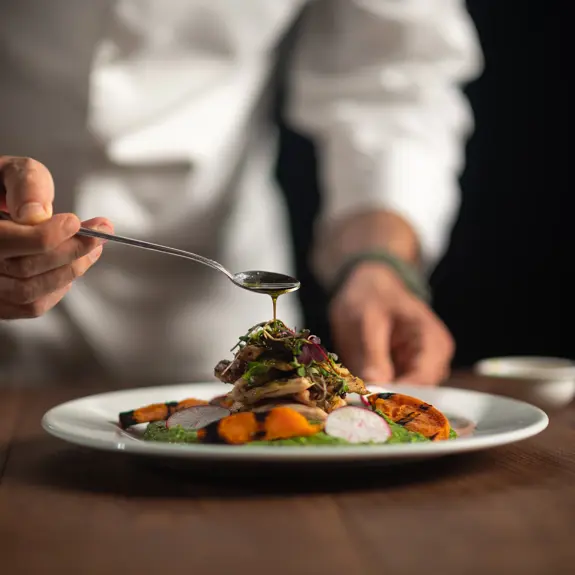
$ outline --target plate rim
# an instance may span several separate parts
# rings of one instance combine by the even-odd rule
[[[58,423],[58,412],[71,406],[100,398],[110,399],[118,395],[159,392],[167,389],[184,390],[197,385],[218,387],[219,382],[198,382],[117,390],[92,394],[60,403],[44,413],[41,422],[42,428],[49,434],[67,443],[100,451],[119,452],[140,456],[196,460],[258,461],[290,462],[299,461],[316,462],[362,460],[418,459],[460,454],[508,445],[530,438],[544,431],[549,426],[549,417],[542,409],[523,401],[495,394],[455,387],[441,386],[432,390],[486,398],[518,407],[528,407],[534,416],[534,422],[521,428],[483,436],[462,437],[457,440],[440,442],[365,446],[318,446],[303,448],[299,446],[272,447],[268,446],[253,446],[241,449],[236,446],[155,443],[142,441],[118,429],[118,438],[91,438],[71,432]],[[397,389],[427,389],[422,386],[408,385],[398,385]]]

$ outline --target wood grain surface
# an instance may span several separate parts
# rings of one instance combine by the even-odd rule
[[[205,575],[227,575],[246,572],[252,575],[365,575],[437,573],[444,575],[566,575],[575,573],[575,407],[552,413],[550,426],[543,434],[518,444],[489,451],[398,467],[360,467],[353,464],[335,468],[291,467],[257,467],[168,469],[116,454],[103,453],[76,448],[43,433],[39,421],[46,410],[63,401],[108,389],[104,386],[42,390],[19,387],[0,390],[0,574],[33,575],[44,573],[79,575],[175,573]],[[456,380],[455,384],[475,389],[486,389],[486,381],[471,377]]]

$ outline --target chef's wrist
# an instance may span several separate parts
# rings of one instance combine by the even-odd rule
[[[431,292],[426,278],[420,270],[418,266],[406,261],[386,249],[379,249],[359,252],[348,257],[344,263],[339,267],[328,290],[330,298],[334,298],[358,268],[367,265],[372,265],[374,264],[383,266],[399,279],[406,289],[414,295],[429,304],[431,298]]]
[[[326,290],[334,291],[334,285],[341,282],[341,276],[349,273],[349,269],[355,267],[365,261],[377,261],[392,268],[396,273],[406,277],[406,281],[411,285],[413,281],[409,278],[416,273],[419,265],[420,242],[412,226],[400,216],[387,210],[371,210],[350,215],[329,225],[322,225],[314,251],[313,265],[317,278]]]
[[[347,217],[334,229],[332,243],[335,253],[335,263],[343,263],[357,254],[371,252],[383,251],[412,264],[417,265],[419,261],[420,248],[419,239],[410,223],[397,213],[381,209],[356,213]]]

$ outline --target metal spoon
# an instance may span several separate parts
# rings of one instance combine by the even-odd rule
[[[301,283],[294,278],[280,273],[262,271],[246,271],[233,274],[218,262],[193,253],[178,249],[118,235],[101,232],[92,229],[81,227],[76,235],[102,239],[140,248],[184,258],[206,265],[226,275],[235,285],[249,291],[271,295],[279,295],[299,290]],[[0,219],[12,221],[10,215],[4,212],[0,212]]]

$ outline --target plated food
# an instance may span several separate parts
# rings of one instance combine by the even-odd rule
[[[119,425],[123,430],[139,424],[148,424],[143,437],[147,441],[174,443],[283,446],[342,445],[375,445],[399,443],[434,442],[452,439],[456,437],[446,416],[432,405],[409,395],[390,392],[370,393],[361,379],[353,375],[341,364],[336,356],[325,349],[318,338],[306,330],[295,332],[278,319],[251,327],[233,349],[234,359],[220,361],[215,368],[215,376],[222,382],[233,386],[228,393],[209,400],[190,398],[183,401],[153,404],[119,414]],[[362,397],[361,405],[349,405],[349,394]]]

